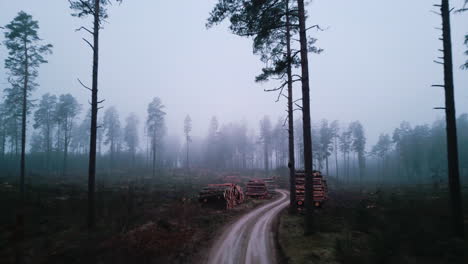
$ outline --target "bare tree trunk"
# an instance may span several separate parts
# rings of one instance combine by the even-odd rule
[[[358,157],[359,171],[359,183],[360,191],[362,194],[362,179],[364,178],[365,172],[365,159],[363,153],[358,153]]]
[[[94,19],[93,42],[93,54],[92,87],[91,116],[91,125],[89,157],[88,180],[88,229],[93,229],[95,226],[95,184],[96,162],[96,148],[97,126],[98,102],[98,79],[99,37],[100,24],[99,20],[100,8],[100,1],[94,0]]]
[[[456,119],[454,96],[453,70],[452,53],[449,0],[442,0],[441,9],[443,29],[443,42],[444,64],[444,76],[445,100],[447,143],[447,151],[450,194],[452,211],[453,231],[457,237],[464,238],[464,221],[460,186],[457,138]]]
[[[294,127],[293,104],[293,96],[292,75],[291,56],[292,58],[291,49],[291,42],[289,4],[289,0],[285,0],[286,4],[286,33],[287,55],[288,62],[287,63],[288,92],[288,136],[289,156],[289,160],[288,164],[290,180],[290,200],[289,213],[296,213],[296,194],[295,171],[295,160],[294,137]]]
[[[347,183],[349,186],[350,182],[350,161],[349,152],[345,153],[347,154],[346,166],[347,174]]]
[[[50,176],[50,162],[51,148],[50,129],[50,118],[51,117],[47,116],[48,120],[47,129],[47,137],[46,142],[47,146],[46,151],[47,151],[46,156],[46,161],[47,175]]]
[[[24,49],[25,61],[23,90],[22,111],[22,121],[21,128],[22,126],[21,137],[21,147],[20,170],[20,202],[18,210],[16,217],[17,234],[17,244],[15,244],[16,258],[16,263],[23,263],[23,250],[21,244],[24,239],[24,235],[25,201],[25,157],[26,135],[26,126],[27,104],[27,94],[29,73],[28,56],[28,49],[25,40],[25,51]]]
[[[265,171],[265,175],[268,176],[269,163],[268,160],[269,159],[268,154],[268,148],[266,140],[265,139],[264,146],[264,161]]]
[[[187,135],[186,141],[187,147],[187,151],[186,155],[187,157],[186,156],[187,164],[187,170],[189,170],[189,139]]]
[[[313,171],[311,127],[310,118],[310,109],[309,86],[308,52],[307,46],[306,25],[305,11],[304,4],[304,0],[297,0],[299,15],[299,26],[301,63],[302,97],[303,126],[304,160],[304,164],[306,177],[305,190],[305,205],[306,209],[305,224],[305,234],[311,234],[315,232],[313,194],[313,180],[312,169]]]
[[[65,177],[66,175],[67,169],[67,165],[68,147],[68,142],[67,127],[65,130],[64,144],[64,148],[63,165],[63,169],[62,176]]]
[[[328,177],[329,173],[329,166],[328,157],[327,155],[325,159],[326,167],[326,174]]]
[[[153,146],[152,150],[153,154],[152,165],[152,174],[153,180],[155,176],[156,162],[156,141],[154,137],[153,142]]]
[[[28,80],[29,76],[28,75],[29,68],[28,61],[28,49],[25,40],[25,64],[23,93],[22,108],[22,120],[21,143],[21,149],[20,172],[20,198],[22,207],[24,203],[25,189],[24,182],[25,184],[25,157],[26,135],[26,126],[27,104],[27,98]]]
[[[335,158],[336,174],[336,178],[338,181],[339,177],[339,173],[338,158],[338,150],[337,143],[337,139],[335,136],[334,141],[334,148]]]

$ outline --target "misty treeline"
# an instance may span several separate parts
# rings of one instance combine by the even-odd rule
[[[193,125],[189,114],[183,121],[185,131],[166,131],[166,110],[161,99],[156,97],[148,104],[146,120],[142,120],[133,113],[122,117],[115,106],[103,108],[103,117],[98,120],[97,140],[98,172],[104,175],[134,173],[146,171],[156,177],[158,170],[177,168],[209,168],[215,170],[229,170],[260,169],[270,171],[288,166],[288,137],[284,118],[273,119],[267,116],[258,121],[258,125],[249,127],[246,121],[224,123],[214,116],[210,120],[205,136],[199,137],[190,135]],[[381,134],[374,145],[366,145],[365,127],[358,121],[348,123],[324,120],[312,122],[312,133],[314,168],[338,179],[343,184],[356,184],[361,180],[378,184],[393,183],[403,184],[445,182],[447,178],[447,167],[445,135],[445,123],[441,119],[431,124],[413,125],[405,121],[392,131]],[[30,104],[31,128],[27,147],[28,165],[27,174],[70,178],[85,174],[89,150],[90,109],[86,109],[70,94],[53,95],[46,93]],[[16,176],[19,172],[17,164],[20,158],[21,118],[16,113],[21,110],[21,105],[11,100],[3,100],[0,105],[0,169],[5,176]],[[468,177],[468,114],[462,114],[457,118],[458,127],[462,178]],[[295,130],[296,168],[303,168],[302,121],[295,119]],[[183,137],[175,136],[183,133]]]

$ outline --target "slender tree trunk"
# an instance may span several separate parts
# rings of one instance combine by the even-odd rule
[[[339,174],[338,157],[338,152],[337,143],[337,139],[335,136],[334,141],[334,150],[335,158],[336,174],[336,178],[338,182],[339,179]]]
[[[153,142],[153,146],[152,153],[153,151],[152,167],[152,172],[153,180],[155,176],[156,162],[156,141],[154,137]]]
[[[286,8],[286,37],[287,55],[288,63],[287,61],[288,95],[288,136],[289,156],[289,160],[288,164],[290,177],[290,200],[289,213],[296,213],[296,192],[295,169],[295,160],[294,137],[294,127],[293,104],[293,92],[292,79],[291,46],[291,42],[289,4],[289,0],[285,0]]]
[[[310,118],[310,108],[309,85],[308,53],[307,45],[306,22],[304,0],[297,0],[299,16],[299,25],[301,64],[302,96],[303,127],[304,155],[304,164],[306,177],[305,190],[305,205],[306,209],[305,224],[305,234],[311,234],[315,232],[313,194],[313,180],[312,169],[313,171],[311,127]]]
[[[96,148],[97,126],[98,102],[98,80],[99,38],[100,23],[99,19],[100,7],[100,1],[94,0],[94,5],[93,49],[92,91],[91,112],[91,125],[89,157],[88,180],[88,229],[93,229],[95,226],[95,185],[96,163]]]
[[[457,140],[456,117],[455,108],[453,74],[452,51],[451,37],[450,18],[449,0],[442,0],[441,10],[443,29],[443,42],[444,64],[444,76],[445,98],[447,141],[447,146],[449,181],[450,193],[452,212],[452,225],[454,234],[458,237],[464,238],[464,218],[463,214],[461,194],[459,174],[459,165]]]
[[[4,129],[3,128],[2,135],[1,144],[2,148],[1,157],[2,162],[4,162],[5,156],[6,140],[6,134]]]
[[[329,166],[328,157],[327,155],[325,159],[326,165],[326,174],[328,177],[329,173]]]
[[[347,176],[347,183],[349,186],[350,182],[350,159],[349,155],[350,155],[348,151],[346,154],[347,155],[346,166],[347,174],[346,172]]]
[[[358,157],[359,171],[359,184],[361,194],[362,192],[362,181],[364,177],[365,171],[365,165],[364,154],[362,153],[358,153]]]
[[[342,152],[343,156],[342,155],[343,161],[343,183],[346,183],[346,154],[343,150]]]
[[[26,126],[27,104],[27,98],[28,80],[29,76],[28,53],[26,42],[25,43],[25,52],[24,79],[22,107],[22,122],[21,127],[22,125],[21,136],[21,148],[20,171],[20,198],[22,206],[24,206],[25,188],[24,183],[25,185],[25,158],[26,136]]]
[[[63,177],[66,177],[67,168],[67,164],[68,146],[68,138],[67,127],[65,127],[64,142],[64,148],[63,165]]]
[[[264,161],[265,171],[265,175],[268,176],[269,163],[268,160],[269,156],[268,158],[268,148],[266,140],[264,139],[265,140],[264,145]]]
[[[110,156],[109,171],[111,172],[113,168],[114,161],[115,149],[114,141],[112,138],[110,146]]]
[[[46,145],[47,143],[46,152],[47,150],[46,157],[46,163],[47,175],[50,176],[50,162],[51,148],[50,127],[50,118],[48,113],[47,120],[48,120],[47,123],[46,134],[47,132]]]
[[[16,233],[18,239],[15,245],[16,257],[16,263],[23,263],[23,250],[20,243],[24,240],[24,225],[25,197],[25,157],[26,135],[26,126],[27,104],[27,94],[29,73],[28,56],[28,50],[27,46],[26,41],[24,41],[25,49],[24,51],[25,55],[24,74],[23,93],[22,104],[21,145],[20,172],[20,200],[16,217],[17,235]]]
[[[187,170],[189,170],[189,139],[187,135],[186,141],[187,147],[187,151],[186,155],[187,157],[186,156],[187,164]]]

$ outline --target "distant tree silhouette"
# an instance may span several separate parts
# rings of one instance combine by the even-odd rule
[[[62,139],[63,154],[62,175],[66,176],[67,171],[67,167],[68,151],[70,145],[72,134],[73,127],[75,118],[79,114],[81,110],[81,106],[74,97],[70,94],[60,95],[60,96],[56,105],[55,114],[55,118],[58,123],[59,129],[62,133]]]
[[[346,177],[346,182],[349,183],[350,170],[349,159],[349,155],[350,155],[352,140],[351,133],[352,132],[348,129],[344,131],[343,130],[339,139],[339,147],[343,155],[344,170]]]
[[[189,144],[191,141],[190,133],[192,129],[192,121],[189,115],[187,115],[184,120],[184,131],[186,142],[186,164],[188,170],[189,168]]]
[[[160,99],[161,98],[156,97],[152,101],[148,106],[147,111],[148,115],[146,123],[147,129],[147,133],[151,140],[152,164],[152,174],[155,178],[156,166],[156,161],[157,147],[161,146],[161,140],[165,133],[165,117],[166,113],[162,110],[165,108]]]
[[[339,172],[338,157],[338,153],[339,149],[338,148],[339,130],[339,122],[336,120],[330,124],[330,129],[332,134],[333,144],[333,151],[335,155],[335,164],[336,174],[335,176],[338,180],[339,178]]]
[[[333,132],[331,128],[328,123],[326,119],[322,120],[321,125],[319,130],[320,140],[320,145],[319,143],[320,148],[319,150],[320,154],[320,158],[321,160],[325,160],[325,164],[326,174],[328,177],[329,173],[329,164],[328,159],[331,154],[332,146]]]
[[[386,171],[387,167],[387,161],[388,155],[391,149],[392,142],[389,135],[387,134],[381,134],[379,137],[378,142],[372,147],[371,154],[379,159],[380,159],[381,165],[380,176],[382,176],[381,181],[385,174],[386,175],[387,175]]]
[[[260,140],[263,145],[264,162],[264,166],[266,174],[267,176],[269,172],[269,159],[271,144],[271,133],[272,127],[270,119],[268,116],[264,116],[264,117],[260,122]]]
[[[133,113],[131,113],[126,119],[126,124],[124,130],[124,140],[126,144],[128,151],[131,156],[132,160],[132,166],[134,169],[135,165],[136,153],[139,142],[138,131],[138,126],[139,120],[137,116]]]
[[[352,139],[352,150],[356,152],[358,157],[359,177],[360,188],[362,192],[362,179],[364,178],[365,170],[365,149],[366,139],[364,129],[362,125],[359,121],[355,121],[350,124],[349,130],[351,131]]]
[[[104,142],[105,145],[109,145],[110,161],[110,170],[114,169],[115,163],[115,156],[118,151],[118,147],[121,137],[122,137],[121,132],[121,125],[118,112],[116,108],[113,106],[105,110],[103,121],[103,130],[106,138]]]
[[[47,173],[50,173],[51,167],[50,169],[51,162],[52,140],[54,126],[55,122],[54,123],[55,112],[57,101],[57,97],[46,92],[42,97],[39,103],[38,108],[34,114],[34,123],[33,128],[41,130],[42,137],[44,141],[43,143],[46,154],[46,164]]]

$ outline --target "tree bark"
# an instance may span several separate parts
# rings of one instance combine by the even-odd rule
[[[94,19],[93,42],[93,59],[92,82],[92,95],[91,108],[90,145],[89,156],[88,179],[88,229],[93,229],[95,226],[95,184],[96,162],[96,147],[97,125],[98,103],[98,76],[99,40],[100,20],[99,16],[100,10],[100,1],[96,0],[94,2]]]
[[[296,200],[295,167],[295,160],[294,137],[294,127],[293,104],[292,67],[291,58],[291,42],[290,23],[289,4],[289,0],[285,0],[286,6],[286,35],[287,57],[288,63],[287,61],[288,95],[288,136],[289,156],[289,160],[288,164],[290,180],[290,200],[289,213],[296,213]]]
[[[447,151],[450,195],[452,212],[452,224],[454,235],[461,238],[465,238],[464,229],[464,221],[460,186],[457,138],[456,119],[454,95],[453,70],[451,36],[449,0],[442,0],[441,9],[443,29],[443,42],[444,64],[444,76],[445,98],[446,123],[447,139]]]
[[[313,195],[313,180],[312,172],[313,168],[312,159],[312,141],[311,134],[310,111],[309,84],[308,53],[307,47],[306,24],[304,0],[297,0],[299,15],[299,26],[301,63],[302,99],[303,125],[304,163],[306,178],[305,189],[305,205],[306,209],[305,222],[305,234],[307,235],[315,232],[314,214]]]

